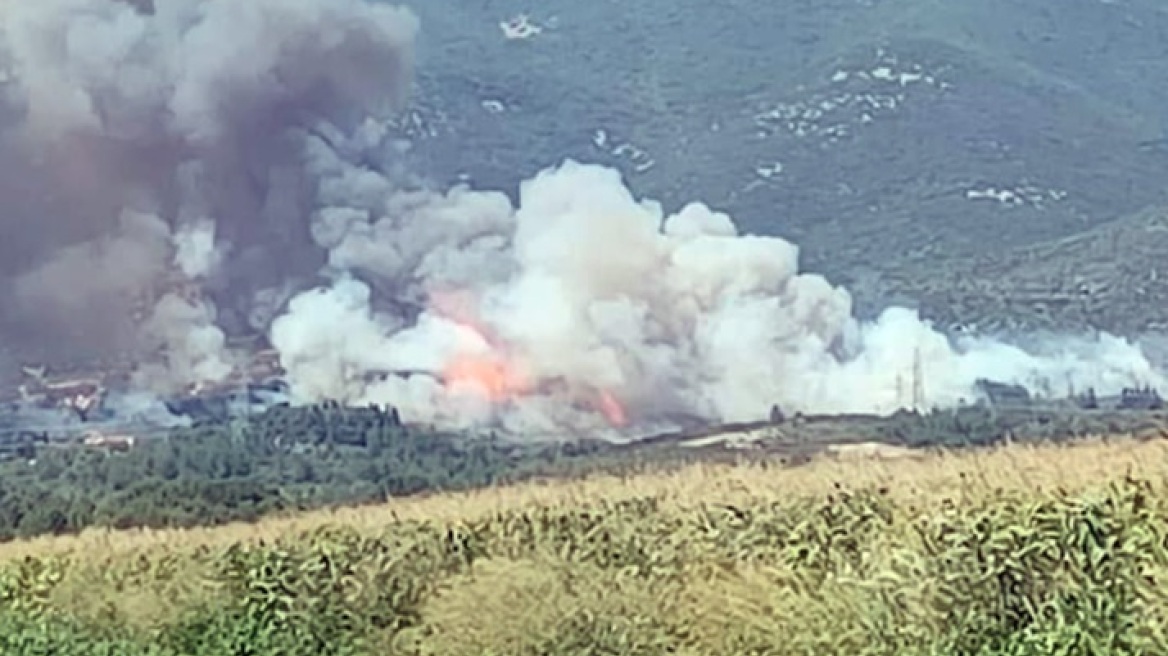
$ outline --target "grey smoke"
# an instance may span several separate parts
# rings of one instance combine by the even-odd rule
[[[152,214],[124,210],[107,233],[91,240],[65,244],[45,254],[45,258],[12,278],[12,295],[7,305],[14,313],[36,326],[68,326],[91,339],[116,338],[116,331],[130,327],[116,319],[128,319],[129,307],[120,301],[141,292],[148,283],[159,278],[164,273],[169,247],[169,228],[163,220]],[[121,312],[121,317],[111,312],[111,300]]]
[[[854,319],[850,294],[817,275],[798,271],[798,247],[781,239],[740,234],[731,218],[696,201],[670,216],[656,202],[636,198],[614,170],[570,161],[531,175],[514,202],[503,192],[457,187],[445,191],[404,185],[387,122],[407,95],[417,21],[406,9],[355,0],[157,0],[146,9],[108,0],[43,0],[6,5],[0,16],[2,87],[0,163],[0,274],[5,282],[4,340],[28,351],[61,352],[62,338],[84,334],[76,349],[95,356],[126,348],[140,365],[134,378],[138,389],[160,394],[230,379],[240,360],[227,346],[231,334],[261,329],[281,355],[293,400],[393,403],[406,419],[455,426],[491,426],[515,433],[602,432],[625,419],[636,432],[666,425],[681,413],[713,420],[759,419],[776,402],[788,410],[889,412],[909,403],[908,380],[919,371],[928,403],[944,407],[970,397],[980,376],[1037,386],[1053,380],[1109,392],[1130,384],[1165,382],[1136,346],[1112,337],[1050,338],[1028,351],[987,337],[952,342],[908,310],[892,307],[871,323]]]
[[[924,404],[943,407],[974,399],[979,377],[1018,382],[1035,389],[1095,386],[1103,395],[1136,384],[1163,384],[1164,379],[1135,346],[1112,336],[1049,337],[1028,351],[997,340],[970,336],[954,342],[905,308],[890,308],[871,323],[854,319],[850,294],[820,276],[798,271],[798,247],[781,239],[739,234],[730,217],[695,202],[668,216],[659,204],[634,197],[615,170],[568,161],[523,183],[516,207],[499,193],[458,188],[446,194],[365,194],[370,185],[365,172],[327,161],[329,205],[316,213],[316,235],[342,273],[331,286],[301,294],[273,325],[271,336],[289,371],[293,395],[303,400],[339,398],[352,402],[392,402],[407,416],[456,426],[493,423],[515,433],[598,432],[609,428],[600,401],[605,392],[624,403],[629,420],[641,430],[682,414],[727,421],[761,419],[773,402],[789,409],[816,412],[890,412],[913,403],[913,378],[920,379]],[[389,289],[400,297],[428,299],[425,310],[412,322],[378,309]],[[451,363],[466,362],[469,374],[450,376]],[[411,375],[370,378],[376,371],[406,371]]]
[[[247,329],[253,296],[270,298],[296,276],[310,276],[323,261],[307,231],[313,191],[298,160],[304,133],[323,122],[341,129],[368,118],[389,116],[404,98],[410,78],[412,43],[418,23],[406,9],[354,0],[163,0],[133,4],[111,0],[40,0],[4,3],[0,15],[0,151],[0,283],[3,287],[2,337],[28,355],[101,358],[124,352],[152,369],[139,380],[211,382],[223,375],[225,328]],[[191,281],[206,294],[180,297],[165,290],[166,281]],[[156,347],[170,352],[155,359]],[[146,318],[142,332],[133,327]]]
[[[107,424],[115,430],[124,428],[128,425],[144,425],[158,429],[166,429],[190,426],[192,422],[189,417],[173,414],[156,395],[148,392],[122,392],[114,391],[106,398],[104,405],[111,417]],[[103,426],[100,417],[97,422],[89,421],[90,427],[95,423],[99,429]]]

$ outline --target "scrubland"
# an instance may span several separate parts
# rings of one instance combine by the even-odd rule
[[[539,482],[341,510],[321,511],[206,529],[109,531],[10,542],[0,547],[0,653],[70,655],[481,654],[819,654],[1147,654],[1167,643],[1168,442],[1101,439],[1061,446],[1013,446],[881,461],[822,459],[796,469],[764,464],[696,465],[674,471]]]

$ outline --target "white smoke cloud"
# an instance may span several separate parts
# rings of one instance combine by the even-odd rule
[[[209,219],[204,219],[197,222],[180,225],[174,237],[175,249],[174,263],[185,276],[192,279],[207,277],[213,274],[223,259],[224,252],[218,248],[215,239],[215,223]]]
[[[926,405],[945,407],[974,398],[978,378],[1022,383],[1034,389],[1095,386],[1101,394],[1138,384],[1162,385],[1164,380],[1135,346],[1115,337],[1047,343],[1047,353],[1031,353],[1002,342],[969,338],[953,343],[908,309],[890,308],[871,324],[854,319],[850,294],[817,275],[798,272],[798,247],[778,238],[740,235],[729,217],[696,202],[667,217],[657,203],[636,200],[615,170],[568,161],[523,183],[515,209],[501,194],[460,189],[446,195],[421,195],[399,202],[390,190],[369,195],[371,173],[340,165],[322,167],[329,205],[317,213],[314,233],[347,278],[299,296],[273,325],[272,342],[285,357],[293,394],[304,401],[325,398],[397,404],[408,419],[455,425],[493,424],[518,433],[603,430],[614,417],[606,417],[605,393],[625,406],[628,421],[646,427],[683,414],[723,421],[763,419],[771,405],[807,412],[890,412],[910,405],[917,374]],[[374,308],[393,297],[429,300],[416,320],[379,315]],[[364,199],[358,207],[342,204],[346,198]]]
[[[226,347],[226,334],[216,324],[215,306],[198,297],[184,297],[172,292],[162,296],[142,326],[140,337],[146,347],[152,347],[161,354],[147,361],[136,373],[135,382],[139,388],[173,394],[181,392],[191,385],[218,383],[227,380],[237,365]]]
[[[84,322],[98,348],[129,334],[136,346],[138,387],[164,393],[230,378],[239,358],[227,348],[231,325],[263,329],[281,356],[294,400],[392,403],[406,419],[455,426],[489,426],[520,434],[597,433],[618,424],[637,432],[670,425],[681,415],[716,421],[763,419],[772,405],[808,412],[889,412],[911,403],[915,378],[928,405],[947,406],[972,396],[981,377],[1054,389],[1096,387],[1101,395],[1134,384],[1165,382],[1136,347],[1117,338],[1051,339],[1030,350],[983,338],[952,343],[909,310],[892,307],[871,323],[856,321],[848,292],[798,268],[798,247],[781,239],[739,234],[731,218],[696,202],[669,216],[659,204],[635,198],[615,170],[568,161],[537,174],[521,186],[516,207],[502,191],[404,189],[397,176],[385,121],[400,104],[408,86],[417,21],[408,10],[361,0],[154,0],[149,10],[110,0],[39,0],[6,4],[0,20],[0,207],[0,274],[6,281],[5,312],[24,322],[22,343],[41,340],[46,329]],[[128,332],[122,322],[143,295],[150,300],[140,326]],[[332,282],[306,291],[300,281],[318,272]]]

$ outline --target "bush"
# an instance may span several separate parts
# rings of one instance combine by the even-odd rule
[[[658,496],[506,511],[482,518],[446,523],[395,521],[373,530],[327,526],[282,537],[179,552],[172,549],[110,561],[46,556],[7,562],[0,571],[0,654],[238,655],[479,654],[561,655],[752,654],[1010,655],[1155,653],[1164,642],[1168,600],[1160,591],[1168,568],[1168,502],[1163,485],[1127,478],[1083,493],[992,491],[952,498],[932,496],[909,507],[883,490],[836,490],[822,498],[748,499],[737,505],[674,507]],[[206,579],[167,616],[136,621],[129,600],[197,572]]]

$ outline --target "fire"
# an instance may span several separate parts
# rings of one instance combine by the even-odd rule
[[[460,356],[453,359],[446,367],[442,376],[448,386],[455,387],[469,385],[481,389],[492,402],[501,402],[528,392],[531,388],[528,377],[521,368],[500,358],[489,356]]]
[[[627,415],[625,409],[615,396],[606,390],[601,390],[598,400],[598,409],[614,427],[619,427],[624,426],[627,422]]]
[[[488,345],[492,352],[488,354],[462,355],[455,356],[444,368],[442,377],[448,387],[472,387],[480,389],[493,403],[502,402],[531,391],[532,385],[524,367],[513,359],[503,355],[505,350],[488,326],[479,319],[475,310],[476,300],[470,292],[435,289],[430,291],[430,310],[474,334],[477,340]]]
[[[478,316],[476,310],[476,300],[470,292],[460,290],[432,289],[429,294],[429,306],[432,311],[474,333],[481,341],[489,346],[491,353],[455,356],[443,369],[442,378],[448,388],[472,387],[482,391],[492,403],[501,403],[533,392],[537,384],[521,361],[509,355],[506,346]],[[621,402],[608,390],[600,390],[593,404],[612,426],[621,427],[628,424],[627,412]]]

